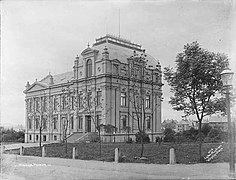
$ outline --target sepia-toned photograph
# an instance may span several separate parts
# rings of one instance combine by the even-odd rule
[[[80,0],[32,0],[2,0],[0,5],[1,9],[1,22],[0,101],[0,180],[45,180],[108,179],[236,179],[235,165],[236,147],[236,74],[236,0]]]

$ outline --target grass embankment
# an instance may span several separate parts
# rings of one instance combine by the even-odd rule
[[[198,147],[198,143],[186,144],[172,144],[164,143],[160,145],[153,143],[145,144],[144,152],[144,156],[149,159],[145,161],[133,158],[140,156],[141,148],[141,144],[111,143],[103,143],[101,157],[100,154],[99,147],[99,143],[81,143],[77,144],[68,144],[67,153],[65,153],[65,144],[51,144],[45,145],[47,150],[47,157],[51,157],[72,158],[72,148],[74,147],[78,148],[78,159],[89,160],[114,161],[114,154],[115,148],[119,148],[121,155],[125,156],[122,162],[141,162],[159,164],[169,164],[169,150],[172,146],[175,150],[176,154],[176,159],[177,163],[186,164],[199,163]],[[223,143],[223,150],[210,162],[228,162],[228,145]],[[24,155],[37,156],[41,156],[41,151],[39,147],[33,147],[31,148],[25,148]],[[220,143],[204,143],[202,147],[202,152],[203,156],[206,156],[209,150],[212,148],[214,149],[220,145]]]

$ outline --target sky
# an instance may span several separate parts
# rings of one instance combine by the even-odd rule
[[[182,52],[184,45],[197,40],[202,47],[214,52],[219,52],[227,54],[230,58],[231,63],[230,66],[236,73],[236,67],[233,59],[236,59],[235,49],[236,45],[235,39],[233,33],[236,28],[234,21],[235,11],[235,5],[230,1],[218,0],[212,1],[208,0],[180,1],[167,0],[153,1],[110,1],[85,1],[66,0],[50,1],[33,1],[13,0],[9,1],[3,0],[1,4],[1,94],[1,123],[14,125],[21,124],[25,124],[25,96],[23,92],[27,81],[34,83],[36,79],[40,80],[51,72],[52,75],[61,73],[72,70],[73,65],[76,55],[81,53],[89,44],[93,44],[96,38],[103,36],[107,33],[117,35],[130,40],[135,43],[141,44],[148,54],[159,60],[163,69],[165,67],[175,67],[175,59],[178,53]],[[167,119],[174,119],[181,120],[182,113],[174,111],[168,103],[171,93],[167,84],[163,79],[163,91],[162,120]],[[119,28],[119,9],[120,11],[120,31]]]

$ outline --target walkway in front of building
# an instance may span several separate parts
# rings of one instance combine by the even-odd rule
[[[26,147],[39,147],[39,143],[20,143],[6,144],[3,143],[3,145],[2,143],[0,147],[2,148],[3,146],[5,150],[19,149],[21,146]],[[42,145],[47,144],[49,143],[42,142]]]
[[[67,180],[78,179],[228,179],[228,171],[229,167],[227,163],[207,164],[181,165],[180,164],[172,165],[149,164],[133,163],[120,163],[96,161],[74,160],[70,159],[42,157],[23,156],[8,154],[3,154],[2,158],[3,160],[1,164],[2,166],[2,179],[12,179],[23,180],[35,180],[39,179],[48,180],[54,179],[58,180],[63,179]]]

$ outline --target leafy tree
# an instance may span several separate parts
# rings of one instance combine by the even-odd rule
[[[204,134],[205,138],[211,130],[213,128],[208,124],[204,124],[202,128],[202,133]]]
[[[199,42],[193,42],[193,43],[185,45],[183,52],[179,53],[176,58],[176,70],[167,66],[164,70],[164,78],[168,83],[171,89],[171,91],[174,95],[170,99],[170,103],[173,107],[173,109],[179,111],[183,111],[186,116],[192,115],[196,115],[197,119],[199,123],[199,134],[201,134],[201,129],[203,117],[210,115],[216,112],[223,112],[225,109],[225,101],[220,95],[222,91],[222,84],[220,74],[224,68],[228,63],[228,58],[223,54],[211,52],[200,47]],[[199,154],[201,160],[201,153],[202,139],[200,139],[199,144]],[[215,95],[219,94],[218,96]]]
[[[142,143],[143,140],[143,143],[149,143],[150,142],[150,138],[149,138],[148,134],[146,134],[143,130],[142,132],[138,132],[135,134],[136,142],[137,143]]]
[[[170,128],[166,128],[164,131],[164,142],[173,142],[175,139],[175,131]]]
[[[190,130],[183,131],[183,135],[187,140],[194,141],[197,139],[198,132],[199,131],[191,127]]]

